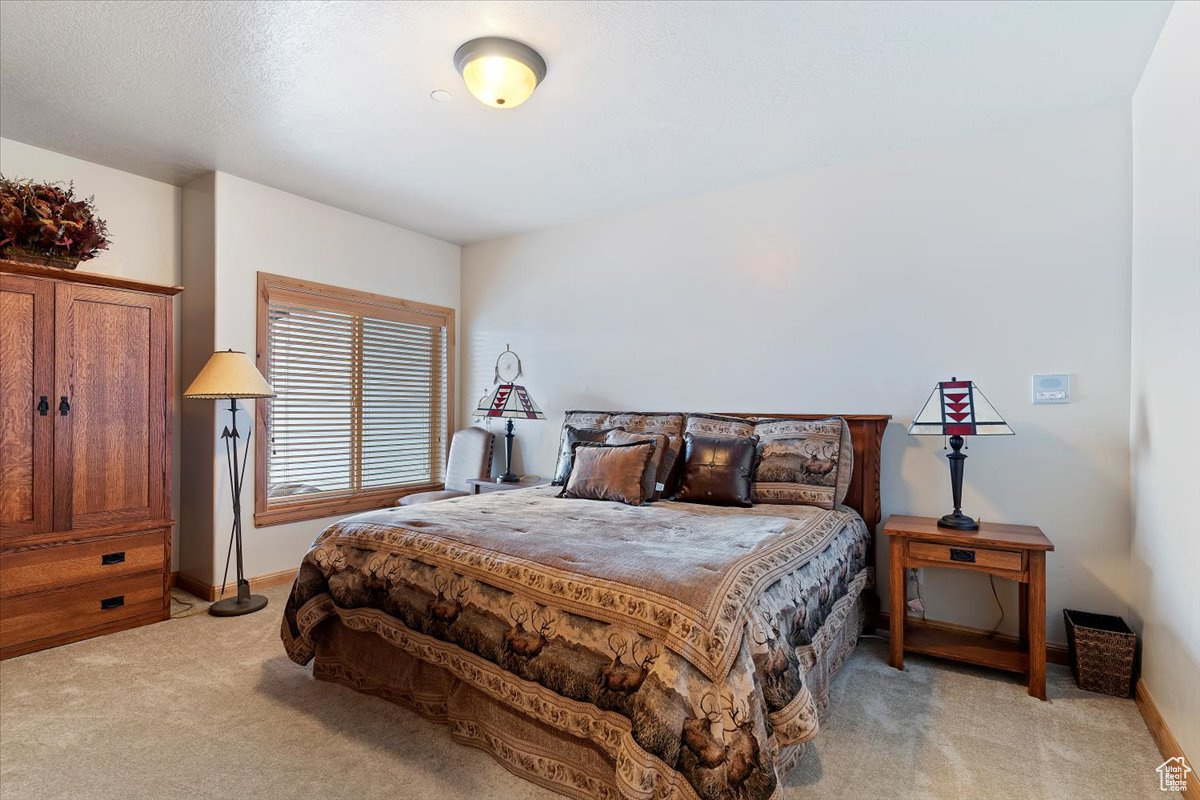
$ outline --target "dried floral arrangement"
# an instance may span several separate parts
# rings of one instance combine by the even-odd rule
[[[75,196],[73,184],[37,183],[28,180],[10,179],[0,175],[0,257],[46,265],[73,268],[80,262],[91,259],[110,245],[105,221],[97,216],[93,198],[80,199]]]

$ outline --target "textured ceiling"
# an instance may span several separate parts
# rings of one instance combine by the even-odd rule
[[[1171,2],[956,3],[408,2],[5,2],[0,3],[0,135],[176,184],[214,168],[455,242],[476,241],[728,184],[994,126],[1030,116],[1130,99]],[[460,42],[481,35],[506,35],[532,44],[547,60],[550,73],[531,101],[511,111],[490,109],[471,99],[450,61]],[[446,104],[429,99],[434,88],[453,93]]]

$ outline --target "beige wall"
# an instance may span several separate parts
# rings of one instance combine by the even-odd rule
[[[215,173],[209,173],[190,182],[182,188],[182,271],[187,291],[181,300],[181,323],[186,334],[182,339],[178,366],[184,391],[215,351]],[[181,499],[179,571],[207,583],[216,569],[213,545],[214,508],[213,504],[214,478],[211,461],[205,456],[215,448],[212,436],[216,404],[208,401],[184,400],[177,415],[182,447],[177,456],[183,489]]]
[[[260,271],[458,308],[460,247],[222,173],[215,173],[211,199],[200,186],[184,194],[189,221],[193,197],[199,206],[198,217],[211,201],[213,284],[207,297],[195,292],[188,302],[198,305],[196,316],[206,327],[201,331],[206,343],[211,329],[212,349],[234,348],[254,355],[256,344],[256,280]],[[197,419],[197,443],[203,443],[207,428],[208,446],[190,447],[183,457],[211,477],[211,487],[199,489],[212,510],[210,525],[197,524],[195,546],[208,552],[196,555],[198,568],[211,563],[210,572],[190,575],[204,582],[219,584],[223,571],[232,513],[224,453],[215,446],[220,429],[228,423],[229,412],[212,401],[185,401],[203,404],[216,413]],[[246,573],[251,577],[296,568],[314,538],[333,518],[259,528],[253,526],[253,453],[242,500]],[[239,415],[239,428],[244,430],[251,417]],[[205,249],[196,247],[198,262],[207,256]],[[191,443],[193,431],[189,426],[183,436]]]
[[[181,190],[177,187],[7,139],[0,139],[0,172],[8,177],[57,182],[74,182],[77,195],[94,196],[98,213],[107,221],[111,242],[110,248],[95,259],[82,263],[80,270],[114,275],[156,283],[178,285],[181,281]],[[175,358],[176,368],[175,409],[179,410],[179,386],[180,303],[177,297],[175,304]],[[173,515],[179,519],[180,495],[179,465],[176,459],[172,495]],[[173,449],[178,452],[180,443],[177,424]],[[178,564],[178,525],[173,557]]]
[[[526,384],[550,421],[518,423],[518,450],[530,472],[550,473],[563,411],[572,408],[789,412],[885,412],[895,417],[883,444],[883,511],[939,515],[950,509],[949,482],[940,438],[906,436],[904,428],[939,378],[972,377],[1011,423],[1015,437],[972,441],[966,466],[965,511],[989,520],[1039,524],[1058,546],[1048,560],[1049,638],[1063,642],[1063,606],[1125,614],[1128,597],[1129,500],[1128,479],[1130,212],[1130,118],[1126,105],[1055,118],[916,150],[761,181],[554,229],[466,246],[463,257],[462,420],[492,380],[492,363],[507,342],[523,358]],[[997,618],[987,581],[976,575],[942,571],[925,576],[929,617],[989,628]],[[1031,405],[1030,375],[1041,370],[1072,373],[1074,398],[1068,406]],[[1008,632],[1016,627],[1016,590],[1002,584]]]
[[[1200,428],[1195,407],[1200,391],[1200,189],[1200,4],[1176,2],[1133,99],[1133,261],[1131,431],[1134,526],[1132,553],[1133,615],[1143,637],[1142,675],[1166,721],[1196,769],[1200,753],[1200,519],[1197,515],[1200,486]]]

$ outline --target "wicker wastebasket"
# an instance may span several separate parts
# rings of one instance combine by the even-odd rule
[[[1071,667],[1078,686],[1083,689],[1123,697],[1130,697],[1137,636],[1129,628],[1121,617],[1064,609]]]

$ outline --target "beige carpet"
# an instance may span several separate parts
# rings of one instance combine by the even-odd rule
[[[302,800],[307,798],[469,800],[558,797],[512,776],[483,753],[452,743],[441,728],[382,700],[312,680],[309,672],[286,659],[277,634],[285,587],[269,590],[268,609],[243,618],[219,619],[200,614],[0,663],[0,794],[6,800],[79,799]],[[1132,702],[1078,691],[1064,668],[1051,667],[1048,704],[1029,698],[1013,677],[913,657],[904,673],[887,668],[881,642],[865,640],[834,683],[831,718],[784,789],[786,800],[805,798],[1006,798],[1159,798],[1155,768],[1161,760]]]

